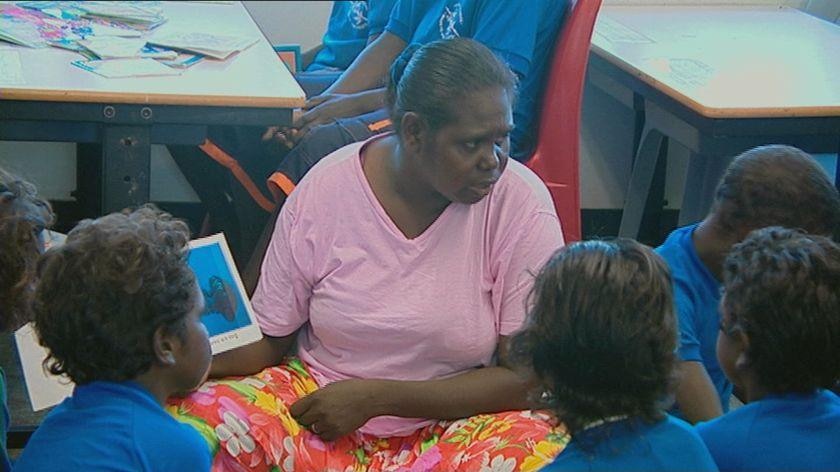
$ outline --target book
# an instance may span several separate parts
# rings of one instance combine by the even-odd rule
[[[213,355],[258,341],[263,337],[247,296],[223,233],[191,241],[188,257],[188,264],[195,274],[197,282],[205,299],[205,310],[200,319],[207,329]],[[74,384],[67,377],[51,375],[42,365],[49,354],[47,349],[40,345],[35,327],[29,322],[14,333],[28,395],[33,409],[37,411],[54,406],[73,393]],[[48,234],[51,248],[63,243],[62,234]]]
[[[198,53],[216,59],[223,60],[236,53],[246,49],[257,42],[258,38],[233,35],[226,35],[198,32],[186,32],[153,37],[148,40],[149,44]]]
[[[146,77],[151,76],[168,76],[181,74],[180,70],[169,67],[151,58],[123,58],[121,59],[99,60],[79,60],[71,62],[73,65],[80,68],[108,78]]]

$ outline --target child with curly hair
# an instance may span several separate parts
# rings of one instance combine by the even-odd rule
[[[145,207],[128,214],[113,214],[94,220],[85,220],[70,232],[64,245],[46,251],[37,265],[38,282],[32,304],[39,341],[50,351],[44,366],[54,375],[67,375],[76,385],[73,395],[54,409],[34,434],[15,467],[20,471],[63,470],[201,471],[210,469],[209,449],[195,430],[175,420],[161,407],[168,396],[197,387],[206,377],[212,357],[207,332],[199,319],[205,302],[186,259],[189,234],[186,224],[152,208]]]
[[[16,329],[31,319],[30,303],[34,285],[34,274],[36,262],[44,248],[42,234],[44,229],[53,223],[54,217],[49,204],[38,196],[36,189],[32,184],[0,169],[0,330],[5,333]],[[6,383],[4,371],[0,368],[0,438],[0,471],[5,472],[11,467],[6,450],[6,436],[9,425],[9,417],[6,399]]]
[[[719,322],[718,308],[721,298],[722,265],[731,248],[753,230],[771,226],[800,228],[812,234],[840,237],[840,194],[818,163],[806,153],[792,146],[770,145],[748,150],[737,157],[728,167],[717,188],[712,209],[703,221],[674,230],[656,251],[667,262],[674,281],[674,292],[679,330],[679,379],[676,391],[677,414],[690,423],[710,420],[728,411],[733,387],[718,363],[715,352]]]
[[[534,302],[526,328],[512,339],[512,350],[521,363],[533,369],[545,390],[542,397],[573,435],[570,443],[544,471],[587,470],[672,470],[717,471],[716,465],[697,434],[688,424],[664,413],[669,403],[675,363],[676,332],[670,276],[665,263],[647,247],[627,238],[611,241],[589,241],[573,244],[557,251],[537,276],[532,295]]]
[[[697,426],[697,430],[707,445],[721,471],[770,471],[777,470],[820,471],[836,470],[840,465],[840,398],[830,391],[840,378],[840,246],[825,237],[779,227],[768,227],[754,232],[734,247],[724,263],[724,290],[716,355],[726,375],[745,395],[746,405],[721,417]]]

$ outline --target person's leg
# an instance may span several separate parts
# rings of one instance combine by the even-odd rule
[[[307,98],[310,98],[320,94],[336,81],[342,72],[340,71],[316,71],[310,72],[304,71],[296,74],[295,78],[305,93]]]

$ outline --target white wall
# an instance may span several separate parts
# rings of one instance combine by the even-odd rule
[[[633,115],[630,110],[594,87],[587,85],[584,101],[581,166],[581,200],[583,208],[621,208],[630,171]],[[25,176],[36,184],[48,199],[70,199],[70,193],[75,185],[75,146],[68,143],[22,143],[0,142],[0,165]],[[245,5],[272,44],[298,43],[305,49],[319,43],[332,3],[307,1],[269,2],[245,1]],[[197,201],[196,197],[162,146],[152,146],[152,198],[161,201]],[[723,4],[782,4],[800,8],[832,21],[840,19],[840,0],[735,0],[727,2],[718,0],[606,0],[607,4],[628,3]],[[687,153],[674,144],[669,162],[665,196],[671,207],[679,203],[687,158]]]

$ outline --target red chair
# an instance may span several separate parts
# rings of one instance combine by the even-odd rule
[[[567,17],[558,38],[548,80],[545,87],[536,150],[526,165],[544,181],[550,192],[563,227],[564,236],[566,243],[581,240],[581,233],[579,178],[579,162],[581,107],[585,75],[589,54],[590,42],[601,0],[577,0]]]

